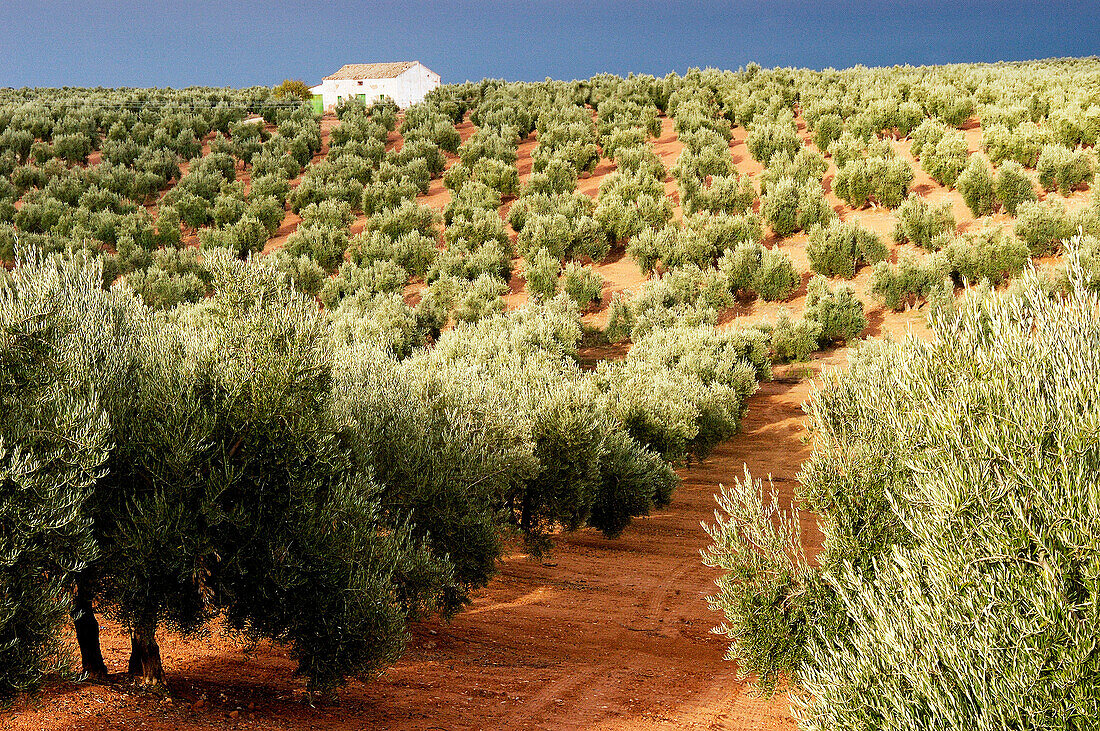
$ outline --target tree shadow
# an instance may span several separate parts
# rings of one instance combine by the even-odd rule
[[[882,334],[882,329],[885,319],[885,314],[882,308],[874,308],[865,313],[868,324],[863,333],[863,335],[870,337],[876,337]]]

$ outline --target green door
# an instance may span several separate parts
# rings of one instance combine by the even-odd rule
[[[365,105],[366,105],[367,99],[367,95],[365,94],[358,94],[358,99]]]
[[[324,109],[323,106],[323,95],[313,95],[312,100],[312,107],[315,114],[323,114]]]

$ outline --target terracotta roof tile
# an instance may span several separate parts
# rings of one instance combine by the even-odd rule
[[[323,78],[327,80],[372,79],[395,78],[399,76],[410,68],[416,65],[416,62],[392,62],[384,63],[346,64],[332,75]]]

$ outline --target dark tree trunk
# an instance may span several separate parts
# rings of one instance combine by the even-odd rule
[[[83,578],[77,580],[77,586],[72,611],[76,636],[81,656],[82,668],[88,677],[102,680],[107,678],[108,672],[101,651],[99,635],[99,624],[95,616],[91,598],[92,592]]]
[[[521,520],[520,525],[521,529],[524,534],[525,539],[531,539],[533,528],[533,501],[528,492],[525,493],[522,503]]]
[[[128,673],[138,677],[147,685],[156,685],[162,683],[164,679],[159,646],[155,640],[155,627],[136,627],[131,634],[131,653],[128,665]]]

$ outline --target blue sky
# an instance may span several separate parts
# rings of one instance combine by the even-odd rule
[[[1019,2],[972,1],[840,2],[771,0],[729,2],[592,0],[453,2],[376,1],[232,0],[186,2],[163,0],[96,0],[64,1],[0,0],[0,86],[241,86],[276,83],[287,77],[314,83],[346,62],[420,60],[451,83],[488,77],[515,80],[587,77],[598,72],[656,74],[708,66],[735,69],[753,60],[763,66],[834,67],[1010,60],[1100,54],[1100,2],[1050,0]]]

